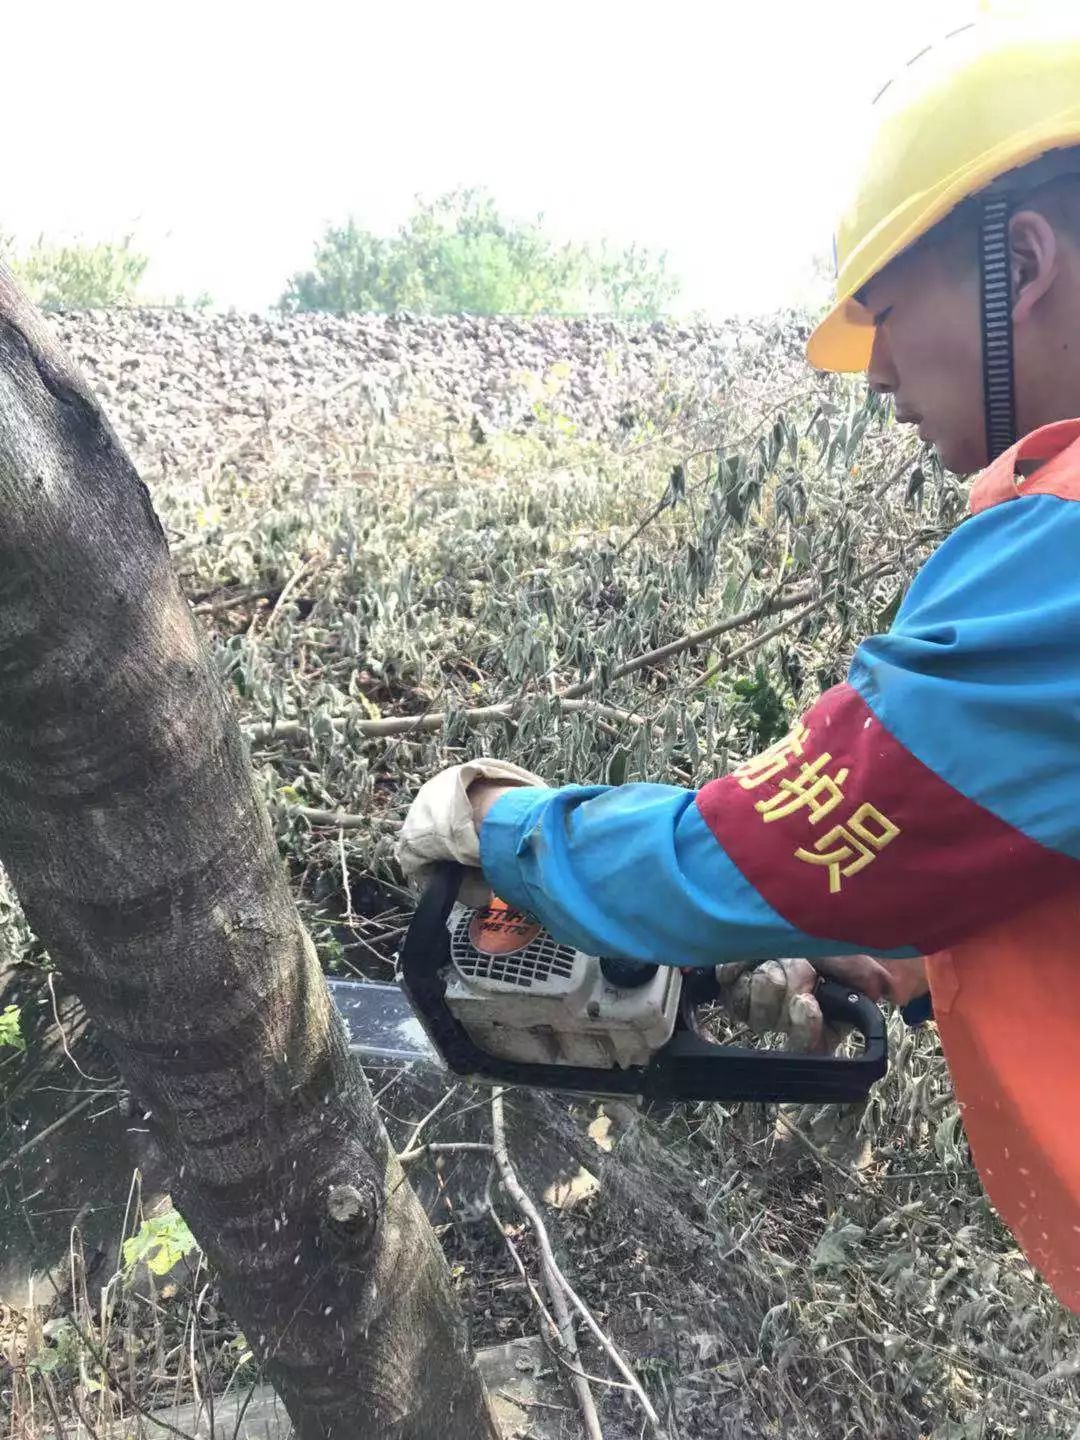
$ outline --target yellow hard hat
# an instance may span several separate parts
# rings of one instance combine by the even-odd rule
[[[874,127],[853,196],[842,217],[835,237],[836,302],[808,340],[807,357],[815,368],[833,371],[863,371],[869,365],[874,335],[872,315],[855,297],[866,283],[964,200],[986,190],[993,181],[1055,149],[1080,145],[1080,8],[1074,17],[989,14],[927,47],[877,96]]]

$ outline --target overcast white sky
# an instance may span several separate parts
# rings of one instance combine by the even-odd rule
[[[841,177],[873,94],[908,57],[976,11],[976,0],[706,0],[456,0],[354,0],[146,2],[58,0],[49,6],[10,5],[4,19],[4,153],[0,231],[93,239],[133,232],[155,259],[146,287],[163,295],[209,291],[218,303],[254,310],[275,301],[289,272],[306,264],[321,228],[351,212],[372,228],[392,228],[404,218],[417,191],[429,197],[459,184],[486,185],[507,212],[529,218],[541,210],[558,236],[636,241],[669,251],[691,306],[721,311],[764,309],[793,297],[807,280],[809,257],[827,250]]]

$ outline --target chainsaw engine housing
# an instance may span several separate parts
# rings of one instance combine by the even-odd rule
[[[501,1059],[602,1068],[644,1066],[671,1037],[677,1018],[683,974],[675,967],[617,965],[559,943],[531,918],[497,900],[485,909],[473,909],[457,901],[448,915],[449,963],[444,972],[446,1005],[480,1049]]]

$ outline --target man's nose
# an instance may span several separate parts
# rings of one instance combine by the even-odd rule
[[[875,334],[870,360],[867,370],[867,381],[870,389],[879,394],[887,395],[895,392],[898,386],[898,376],[882,332],[879,328]]]

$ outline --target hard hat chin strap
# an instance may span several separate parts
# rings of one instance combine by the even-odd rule
[[[985,423],[988,464],[1013,445],[1017,439],[1014,377],[1011,268],[1009,250],[1009,223],[1013,207],[1012,196],[1001,194],[985,196],[981,208],[980,245],[981,318]]]

